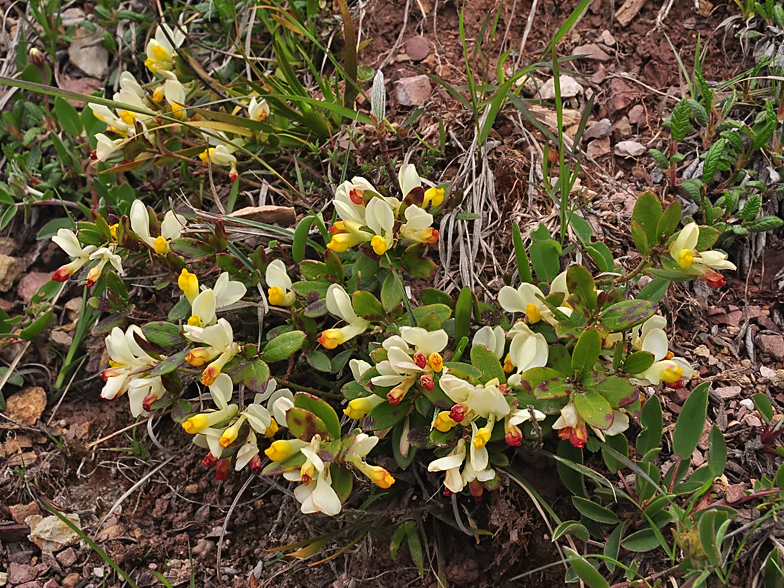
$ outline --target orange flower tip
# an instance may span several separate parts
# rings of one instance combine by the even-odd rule
[[[522,435],[518,428],[517,432],[516,430],[510,430],[506,432],[505,439],[506,443],[510,446],[515,446],[519,447],[522,443]]]
[[[52,275],[51,280],[59,282],[63,282],[67,281],[72,274],[69,270],[64,267],[61,267]]]
[[[230,180],[233,184],[238,178],[238,173],[236,170],[232,170],[229,175]]]
[[[206,467],[211,467],[217,463],[217,459],[212,453],[208,453],[204,458],[202,461],[202,465]]]
[[[86,286],[89,288],[95,285],[95,280],[88,279],[87,281],[86,279]]]
[[[95,149],[91,151],[90,155],[90,159],[93,160],[97,160],[97,149]]]
[[[356,189],[352,189],[349,194],[351,201],[355,204],[359,205],[363,204],[364,199],[363,198],[363,192]]]
[[[467,415],[468,409],[465,405],[461,404],[455,404],[450,411],[449,415],[451,419],[458,423],[463,421]]]
[[[387,401],[390,405],[394,406],[398,405],[401,401],[402,400],[402,396],[393,395],[391,391],[387,396]]]

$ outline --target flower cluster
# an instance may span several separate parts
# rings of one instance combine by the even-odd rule
[[[433,215],[426,211],[427,205],[440,206],[444,199],[444,188],[431,188],[423,190],[421,180],[412,164],[404,164],[399,173],[399,186],[404,198],[402,202],[394,197],[385,197],[366,179],[357,177],[343,183],[337,188],[333,204],[341,220],[333,224],[330,230],[332,238],[326,246],[336,252],[344,252],[357,245],[368,244],[374,254],[381,256],[401,242],[435,244],[439,237],[438,230],[432,227]]]

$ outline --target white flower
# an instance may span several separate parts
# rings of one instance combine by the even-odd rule
[[[257,102],[256,98],[254,96],[251,100],[249,107],[249,119],[259,122],[264,122],[267,118],[270,112],[267,102],[263,99]]]
[[[394,245],[393,231],[395,218],[393,210],[387,202],[381,198],[373,198],[368,204],[366,208],[366,223],[373,233],[370,243],[374,251],[377,255],[382,255]]]
[[[549,347],[545,338],[541,333],[535,333],[522,322],[517,322],[509,332],[509,336],[512,337],[509,355],[511,364],[517,368],[517,372],[521,374],[527,370],[537,367],[544,367],[547,363],[549,351]]]
[[[367,191],[378,194],[378,192],[369,181],[361,177],[355,177],[350,181],[346,181],[336,189],[335,196],[333,204],[340,218],[345,221],[352,221],[360,225],[365,225],[365,214],[364,193]]]
[[[160,229],[160,235],[154,239],[150,234],[150,219],[147,207],[139,200],[135,200],[132,205],[130,213],[131,228],[139,237],[157,253],[162,255],[169,251],[169,244],[171,240],[179,238],[181,234],[181,230],[186,221],[182,215],[177,215],[172,211],[167,211],[161,224]]]
[[[400,189],[404,199],[414,190],[422,187],[422,182],[413,164],[403,164],[400,169],[398,177]],[[423,192],[423,201],[420,206],[425,209],[430,202],[435,206],[439,206],[443,201],[445,194],[444,189],[431,187]]]
[[[233,391],[233,382],[227,374],[219,374],[209,386],[211,396],[218,409],[197,414],[190,417],[181,424],[188,434],[200,433],[206,437],[202,440],[207,442],[213,456],[220,457],[222,449],[227,446],[220,443],[225,429],[208,430],[213,426],[224,421],[231,419],[237,414],[238,408],[237,404],[229,404]]]
[[[292,282],[287,273],[285,265],[281,260],[277,259],[269,263],[267,267],[265,277],[268,287],[268,293],[269,303],[274,306],[290,306],[295,303],[296,297],[293,291],[291,291]]]
[[[109,126],[111,131],[112,130],[122,134],[126,134],[133,128],[132,124],[128,124],[122,119],[113,113],[107,106],[101,104],[87,103],[96,118]]]
[[[428,465],[428,471],[433,472],[443,471],[447,473],[443,484],[453,493],[459,493],[464,487],[466,482],[462,477],[460,473],[460,468],[465,460],[467,452],[465,445],[465,440],[461,438],[457,443],[450,453],[446,456],[435,460]]]
[[[61,228],[52,240],[67,254],[74,259],[69,263],[62,266],[53,274],[52,280],[60,282],[66,281],[73,274],[86,264],[90,260],[90,256],[97,248],[93,245],[88,245],[83,247],[79,242],[75,233],[69,229]]]
[[[561,409],[561,414],[553,425],[553,429],[559,431],[559,437],[563,439],[568,439],[573,446],[581,448],[584,447],[587,440],[587,433],[586,422],[579,413],[574,403],[571,401]],[[591,427],[599,439],[605,441],[605,436],[612,436],[621,433],[627,429],[629,425],[629,420],[628,415],[618,410],[613,410],[613,423],[608,429],[600,429],[591,425]]]
[[[400,227],[400,234],[402,238],[417,242],[432,244],[437,242],[439,237],[439,232],[431,226],[433,222],[433,216],[427,212],[415,205],[410,205],[405,211],[406,222]]]
[[[215,325],[204,327],[186,325],[184,329],[186,338],[198,343],[204,343],[206,347],[196,347],[191,349],[185,361],[196,367],[200,366],[216,357],[215,361],[209,364],[202,374],[201,383],[210,386],[215,382],[223,367],[229,361],[240,351],[240,347],[233,339],[233,329],[226,319],[220,318]]]
[[[171,70],[173,66],[172,61],[175,47],[179,48],[185,39],[185,35],[181,32],[179,26],[175,32],[165,23],[157,28],[154,38],[149,39],[146,49],[147,58],[144,65],[153,73],[161,73],[161,71]],[[169,37],[173,41],[174,45],[169,41]]]
[[[540,289],[532,284],[524,282],[516,289],[509,286],[504,286],[500,291],[498,295],[498,302],[505,311],[512,313],[524,313],[531,324],[535,323],[542,319],[544,315],[552,314],[544,302],[539,297],[544,297]]]
[[[111,139],[102,133],[98,133],[96,136],[96,141],[95,159],[98,161],[104,161],[122,145],[124,141],[122,138],[114,140]]]
[[[488,348],[499,360],[503,355],[506,343],[505,334],[501,326],[489,327],[491,326],[484,326],[477,331],[472,341],[472,346],[481,344]]]
[[[371,326],[369,321],[359,317],[354,310],[349,296],[339,284],[332,284],[328,289],[326,297],[326,305],[329,312],[345,321],[348,324],[344,327],[324,330],[317,341],[327,349],[332,349],[364,332]]]
[[[119,327],[115,327],[105,339],[107,352],[110,358],[110,367],[102,372],[101,377],[106,382],[100,396],[107,400],[111,400],[124,393],[128,390],[129,378],[133,375],[147,371],[157,364],[156,360],[148,355],[139,345],[136,340],[137,335],[142,339],[146,339],[140,327],[132,324],[124,333]]]
[[[724,269],[735,270],[736,266],[727,260],[727,255],[717,251],[710,251],[696,252],[700,231],[700,227],[692,221],[681,230],[676,239],[672,244],[669,251],[671,256],[682,269],[694,269],[699,275],[705,275],[711,271]]]
[[[140,416],[149,416],[150,405],[165,395],[165,390],[160,376],[146,378],[133,378],[128,385],[128,395],[132,416],[136,417]]]
[[[113,252],[114,244],[109,247],[102,247],[92,252],[89,257],[90,261],[98,260],[98,263],[90,269],[87,275],[86,283],[89,288],[99,279],[106,263],[110,263],[117,272],[118,275],[124,275],[124,271],[122,267],[122,261],[121,257]]]
[[[640,374],[635,374],[635,380],[639,380],[639,384],[648,384],[657,385],[664,382],[675,388],[681,387],[684,380],[688,381],[694,373],[691,366],[685,359],[676,357],[669,351],[668,339],[664,329],[666,325],[666,318],[657,315],[652,317],[640,326],[632,329],[632,346],[635,350],[650,352],[654,358],[654,363],[646,370]]]

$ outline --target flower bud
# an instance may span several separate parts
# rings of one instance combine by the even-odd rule
[[[449,413],[449,417],[453,420],[458,423],[462,422],[465,418],[467,414],[468,410],[467,406],[463,404],[457,404],[452,407]]]
[[[434,388],[434,381],[431,375],[426,374],[421,376],[420,381],[420,385],[426,390],[431,392]]]
[[[44,64],[46,59],[44,54],[36,47],[31,47],[28,53],[28,57],[29,61],[35,65],[40,67]]]
[[[208,453],[204,458],[202,461],[202,465],[206,467],[211,467],[217,463],[217,459],[212,453]]]
[[[249,466],[252,472],[256,475],[260,475],[262,471],[262,463],[260,458],[258,454],[249,461]]]
[[[421,352],[416,352],[413,357],[414,361],[418,367],[424,369],[427,365],[427,359],[425,355]]]
[[[215,478],[215,480],[222,481],[228,478],[229,474],[231,470],[231,464],[230,459],[221,459],[217,464]]]

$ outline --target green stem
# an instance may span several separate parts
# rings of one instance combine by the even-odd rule
[[[389,265],[390,270],[393,274],[400,289],[403,302],[409,316],[411,322],[411,326],[417,326],[417,321],[412,308],[402,279],[396,270],[389,257],[388,253],[384,253]]]
[[[299,385],[283,378],[275,377],[274,378],[278,383],[294,389],[296,391],[306,392],[319,397],[338,398],[342,398],[342,396],[338,394],[327,392],[310,387]]]

